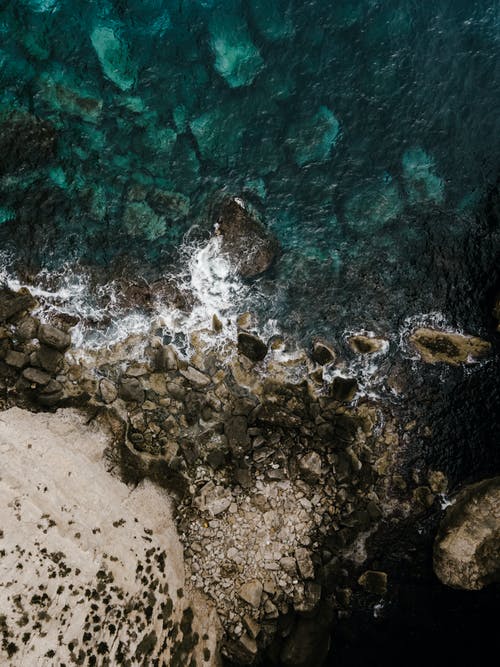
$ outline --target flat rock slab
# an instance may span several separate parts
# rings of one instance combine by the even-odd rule
[[[463,363],[474,363],[489,353],[492,345],[488,342],[476,337],[436,330],[429,328],[419,328],[410,336],[410,341],[416,349],[424,362],[433,364],[441,362],[456,365]]]
[[[22,665],[91,663],[91,655],[96,664],[171,664],[176,654],[183,664],[189,664],[192,657],[200,664],[215,664],[203,662],[203,649],[215,656],[214,621],[204,608],[200,623],[196,613],[192,619],[192,607],[186,588],[182,550],[171,516],[169,498],[149,481],[131,489],[104,469],[103,452],[109,444],[106,433],[85,424],[85,419],[75,411],[67,410],[51,414],[34,414],[14,408],[0,413],[0,608],[5,619],[1,627],[0,664],[15,667]],[[196,640],[194,629],[201,638],[208,631],[209,640]]]

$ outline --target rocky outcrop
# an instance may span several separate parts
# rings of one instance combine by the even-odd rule
[[[470,590],[478,590],[491,583],[500,581],[500,477],[494,477],[466,487],[458,496],[454,504],[449,507],[441,524],[436,538],[434,552],[434,571],[443,583],[454,588]]]
[[[193,664],[216,665],[217,621],[211,608],[198,593],[193,594],[185,576],[182,549],[172,517],[169,497],[149,481],[131,489],[105,469],[104,454],[110,443],[109,435],[95,424],[87,426],[85,416],[70,410],[51,415],[35,414],[13,408],[0,414],[0,459],[2,469],[0,519],[0,568],[2,584],[0,588],[0,662],[7,667],[29,664],[119,664],[142,665],[155,663],[184,665]]]
[[[242,277],[247,278],[257,276],[270,268],[278,252],[278,243],[264,225],[251,214],[240,199],[227,197],[223,200],[217,208],[215,214],[216,232],[221,238],[222,251],[227,254]]]
[[[453,365],[457,365],[461,363],[473,363],[487,355],[491,349],[491,344],[477,337],[470,336],[427,328],[418,328],[410,337],[410,342],[416,349],[424,362],[433,364],[438,363],[447,363]]]

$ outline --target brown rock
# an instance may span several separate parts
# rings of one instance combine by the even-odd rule
[[[44,386],[48,384],[51,380],[51,376],[47,373],[37,368],[29,367],[22,372],[22,377],[31,384],[34,384],[40,386]]]
[[[13,350],[9,350],[6,355],[5,360],[6,364],[12,367],[19,369],[23,368],[28,362],[27,354]]]
[[[106,378],[102,378],[99,383],[99,389],[100,395],[104,403],[109,404],[115,401],[118,396],[118,391],[114,383],[110,380]]]
[[[240,589],[238,593],[241,598],[246,602],[255,608],[259,607],[261,600],[263,591],[263,587],[261,582],[257,580],[253,580],[244,584]]]
[[[135,378],[123,378],[120,383],[119,390],[119,395],[123,400],[132,402],[143,403],[145,398],[144,389],[139,379]]]
[[[337,375],[333,380],[329,387],[329,395],[336,400],[343,402],[350,402],[354,398],[358,388],[357,380],[353,378],[345,378]]]
[[[358,334],[350,337],[348,340],[349,345],[353,351],[359,354],[373,354],[382,350],[386,342],[380,338],[365,336],[367,335]]]
[[[387,573],[379,571],[369,570],[363,573],[358,579],[358,584],[367,591],[376,595],[384,595],[387,591]]]
[[[71,346],[71,338],[69,334],[49,324],[41,324],[38,329],[37,337],[40,343],[62,352],[66,351]]]
[[[228,197],[224,199],[218,207],[216,213],[216,233],[222,237],[222,249],[231,259],[242,277],[254,277],[266,271],[272,264],[278,251],[278,243],[264,225],[255,218],[244,206],[240,200]]]
[[[326,342],[318,339],[319,340],[314,341],[311,354],[312,359],[321,365],[325,365],[334,361],[336,356],[333,347]]]
[[[55,349],[42,344],[36,353],[37,360],[41,367],[49,372],[54,373],[58,372],[62,368],[64,360],[64,354]]]

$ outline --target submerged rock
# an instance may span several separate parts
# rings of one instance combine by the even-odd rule
[[[209,25],[210,37],[210,45],[215,57],[215,69],[224,78],[231,88],[235,88],[250,85],[264,65],[263,60],[257,48],[252,41],[245,21],[239,10],[233,11],[224,6],[220,11],[213,12]]]
[[[290,147],[296,164],[300,167],[313,162],[323,162],[327,160],[340,135],[340,123],[332,111],[325,106],[321,106],[316,114],[311,118],[305,121],[292,124],[288,132],[287,143]]]
[[[474,363],[489,353],[491,349],[491,344],[477,337],[435,330],[430,328],[418,328],[410,337],[410,341],[417,350],[424,362],[433,364],[438,363],[447,363],[453,365],[457,365],[461,363]]]
[[[441,523],[434,547],[434,571],[443,583],[454,588],[470,590],[478,590],[491,583],[500,581],[500,477],[494,477],[466,487],[458,496],[455,503],[447,509],[445,516]]]
[[[268,270],[272,264],[278,252],[278,243],[262,223],[255,218],[245,207],[242,201],[236,198],[226,198],[216,210],[216,232],[221,238],[222,242],[221,247],[223,252],[228,255],[242,277],[248,278],[256,276]]]
[[[92,32],[90,38],[104,73],[115,85],[123,91],[131,89],[135,82],[136,76],[135,68],[131,62],[129,56],[127,44],[121,38],[117,36],[112,28],[108,26],[96,26]]]
[[[123,216],[123,222],[126,232],[133,237],[142,237],[152,242],[165,234],[167,227],[165,218],[159,215],[145,202],[131,202],[126,205]]]
[[[364,186],[347,201],[345,209],[345,221],[353,231],[372,233],[384,225],[395,219],[402,213],[403,205],[398,186],[389,178]]]
[[[433,158],[420,148],[414,148],[405,152],[403,156],[403,173],[406,183],[406,189],[409,199],[412,204],[427,202],[442,203],[444,199],[444,184],[442,179],[434,173],[435,162]]]
[[[250,15],[260,34],[266,39],[270,41],[276,41],[293,37],[295,30],[293,22],[287,14],[289,13],[289,4],[287,0],[250,0],[249,5]]]

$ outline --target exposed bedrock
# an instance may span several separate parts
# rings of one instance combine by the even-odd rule
[[[233,197],[226,197],[217,207],[215,212],[216,232],[221,236],[221,244],[223,252],[227,254],[242,277],[249,278],[259,275],[269,269],[278,253],[278,242],[260,221],[247,209],[242,201]]]
[[[469,590],[478,590],[491,583],[500,581],[500,477],[494,477],[466,487],[461,491],[453,505],[449,507],[441,523],[434,547],[434,570],[441,581],[451,587]]]

